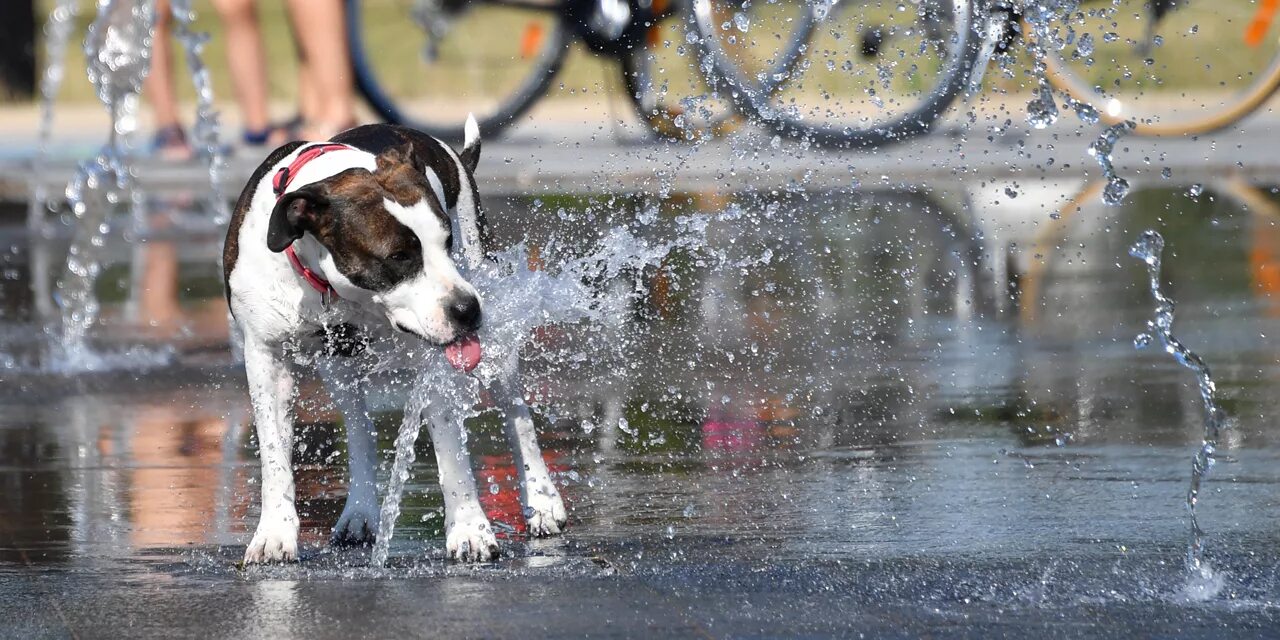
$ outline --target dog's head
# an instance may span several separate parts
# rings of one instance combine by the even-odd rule
[[[377,155],[375,171],[355,167],[287,193],[274,206],[268,227],[267,242],[271,251],[280,252],[306,234],[310,234],[332,255],[332,267],[321,265],[334,288],[345,298],[350,291],[368,299],[382,311],[394,328],[438,345],[455,344],[478,330],[482,317],[481,303],[475,288],[462,278],[450,254],[453,242],[450,218],[436,199],[423,169],[409,147],[392,147]]]

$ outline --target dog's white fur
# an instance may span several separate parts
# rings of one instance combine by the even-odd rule
[[[231,308],[243,340],[244,360],[260,448],[262,505],[259,525],[244,554],[246,563],[296,560],[299,528],[292,468],[294,379],[290,350],[319,349],[313,333],[326,324],[349,323],[370,331],[386,329],[386,322],[397,323],[441,344],[453,339],[442,305],[453,290],[476,291],[460,275],[455,259],[468,268],[477,267],[485,254],[480,242],[478,209],[471,190],[471,177],[457,153],[441,143],[455,166],[461,186],[454,209],[448,212],[454,228],[455,248],[453,257],[443,248],[448,232],[423,202],[405,207],[388,200],[385,209],[417,235],[424,252],[424,272],[379,295],[355,286],[337,268],[330,253],[308,234],[293,244],[303,262],[320,271],[341,297],[327,308],[322,297],[294,272],[286,256],[267,249],[267,225],[277,199],[271,188],[271,178],[280,167],[288,166],[304,146],[280,160],[257,185],[238,233],[239,255],[227,278]],[[346,503],[334,530],[334,536],[369,540],[378,527],[379,510],[375,480],[378,452],[359,365],[350,358],[316,355],[317,369],[344,418],[349,451],[349,489]],[[451,558],[469,561],[488,559],[497,549],[496,538],[479,502],[470,459],[459,423],[448,412],[431,415],[427,426],[435,449],[446,512],[446,551]],[[530,413],[520,396],[519,378],[501,382],[493,391],[505,416],[506,431],[519,472],[526,518],[531,535],[557,534],[567,520],[563,502],[551,479],[538,446]],[[293,190],[354,167],[376,170],[375,155],[353,149],[329,152],[302,166],[289,188]],[[447,206],[441,179],[430,167],[426,177],[442,208]],[[479,131],[473,118],[468,120],[464,152],[479,144]]]

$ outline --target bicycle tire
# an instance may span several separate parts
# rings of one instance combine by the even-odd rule
[[[929,132],[941,116],[964,91],[978,56],[982,40],[979,30],[983,10],[980,4],[971,0],[951,0],[953,39],[937,77],[916,105],[881,121],[861,126],[844,125],[809,119],[788,109],[781,109],[772,104],[773,97],[762,93],[745,91],[734,93],[739,108],[753,120],[784,136],[808,141],[821,146],[837,148],[870,148],[900,143]],[[820,33],[828,18],[816,24],[813,33]],[[847,2],[835,6],[840,12],[849,10]],[[782,80],[782,86],[795,80],[795,76]],[[775,95],[780,88],[772,88]]]
[[[1134,134],[1153,137],[1182,136],[1215,132],[1226,128],[1256,111],[1280,88],[1280,48],[1276,49],[1260,75],[1243,90],[1231,95],[1229,99],[1213,108],[1175,118],[1154,114],[1154,109],[1126,110],[1128,105],[1116,107],[1111,105],[1119,98],[1107,99],[1101,87],[1080,77],[1063,54],[1064,48],[1044,46],[1046,77],[1051,84],[1074,100],[1093,106],[1102,122],[1108,125],[1131,122]],[[1220,3],[1213,6],[1213,15],[1222,15],[1231,8]],[[1211,39],[1206,36],[1206,42],[1212,41],[1213,50],[1220,50],[1225,44],[1219,39]],[[1214,76],[1228,78],[1234,74],[1229,71],[1215,70]],[[1034,37],[1037,32],[1032,25],[1026,24],[1023,31]],[[1108,26],[1109,34],[1119,30],[1114,22]],[[1272,39],[1277,30],[1272,25]],[[1131,105],[1138,101],[1128,100]]]
[[[357,90],[372,109],[387,122],[409,126],[441,139],[457,142],[463,139],[466,114],[461,112],[448,119],[432,120],[406,109],[379,75],[372,53],[366,45],[364,30],[364,9],[369,0],[346,0],[346,34],[350,49]],[[569,50],[570,30],[562,17],[557,17],[545,43],[540,46],[539,57],[526,75],[511,92],[501,98],[495,108],[474,113],[483,137],[497,136],[524,114],[542,97],[562,67]]]
[[[725,30],[726,24],[717,19],[717,13],[713,7],[714,0],[693,0],[689,17],[693,30],[698,34],[697,42],[702,56],[709,60],[708,82],[731,92],[750,93],[757,99],[761,99],[773,93],[802,56],[818,21],[814,11],[802,9],[798,14],[793,27],[783,40],[777,60],[769,61],[769,68],[756,71],[745,69],[726,49],[718,37],[718,30]]]

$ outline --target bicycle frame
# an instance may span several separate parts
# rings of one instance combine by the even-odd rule
[[[484,4],[558,13],[576,38],[595,53],[618,58],[635,46],[641,44],[644,30],[677,14],[682,7],[678,0],[419,0],[415,4],[412,14],[416,22],[429,34],[441,34],[448,17],[466,11],[470,4]]]

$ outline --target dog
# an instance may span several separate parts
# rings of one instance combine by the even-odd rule
[[[330,540],[337,545],[371,544],[376,534],[380,514],[374,476],[377,464],[376,435],[367,407],[360,354],[366,336],[397,331],[443,349],[453,367],[469,372],[483,357],[475,332],[483,321],[483,301],[462,273],[485,260],[487,234],[474,175],[481,149],[478,125],[469,117],[461,152],[418,130],[380,123],[352,128],[323,143],[291,142],[273,151],[253,173],[237,202],[228,229],[223,256],[226,293],[235,328],[240,336],[261,461],[261,516],[243,557],[246,564],[297,560],[299,530],[292,465],[296,355],[314,353],[318,372],[344,419],[349,452],[348,497]],[[464,434],[456,427],[428,420],[445,501],[446,555],[460,561],[491,561],[498,553],[496,538],[479,501]],[[541,456],[529,411],[519,393],[519,380],[502,380],[491,389],[504,418],[521,484],[524,513],[531,536],[557,534],[566,526],[566,510]]]

